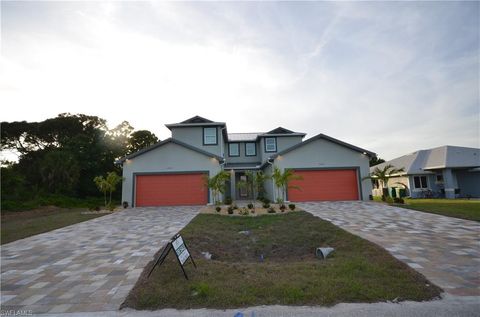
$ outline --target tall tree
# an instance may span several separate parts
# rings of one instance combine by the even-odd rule
[[[140,130],[132,133],[129,139],[128,150],[128,154],[130,154],[138,151],[142,149],[150,146],[160,141],[159,140],[154,134],[147,130]]]

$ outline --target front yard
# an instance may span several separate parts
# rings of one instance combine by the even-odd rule
[[[191,280],[185,280],[172,252],[163,265],[155,269],[150,278],[146,278],[151,262],[122,306],[138,309],[185,308],[234,308],[258,305],[331,305],[341,302],[374,302],[392,300],[429,300],[438,297],[441,290],[415,271],[391,256],[388,252],[376,245],[349,233],[328,222],[302,211],[285,214],[252,217],[242,216],[229,217],[210,214],[200,214],[181,231],[197,264],[197,270],[190,263],[185,266]],[[315,247],[331,246],[337,250],[326,260],[319,260],[314,255]],[[213,257],[208,261],[200,252],[209,252]]]
[[[105,213],[92,213],[84,214],[89,210],[85,208],[63,208],[51,206],[44,206],[36,209],[24,211],[2,211],[1,216],[1,244],[7,243],[45,232],[60,228],[105,215]]]
[[[480,200],[452,199],[405,199],[405,205],[399,206],[411,209],[421,211],[432,213],[469,220],[480,221]]]

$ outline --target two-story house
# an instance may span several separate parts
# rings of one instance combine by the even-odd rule
[[[246,171],[263,171],[270,176],[275,166],[281,169],[291,169],[303,179],[294,181],[297,188],[288,189],[286,195],[288,201],[349,200],[367,200],[371,191],[371,181],[362,179],[369,174],[369,158],[376,154],[322,134],[303,141],[306,134],[279,127],[268,132],[244,133],[228,133],[226,123],[213,121],[196,116],[182,122],[166,125],[171,131],[172,137],[128,156],[117,162],[123,165],[123,176],[122,201],[128,202],[130,206],[199,205],[211,202],[211,193],[205,185],[205,176],[211,177],[222,170],[229,171],[231,176],[224,196],[237,200],[250,199],[249,193],[237,184],[246,178]],[[273,182],[269,179],[265,184],[266,197],[275,202],[277,190]]]

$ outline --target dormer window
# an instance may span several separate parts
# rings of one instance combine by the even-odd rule
[[[265,143],[265,152],[276,152],[277,150],[276,138],[274,137],[268,137],[264,139]]]
[[[203,130],[203,144],[206,145],[216,145],[218,144],[217,139],[217,128],[215,127],[204,127]]]

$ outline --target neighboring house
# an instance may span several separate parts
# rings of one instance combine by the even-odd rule
[[[246,171],[263,171],[270,176],[274,165],[282,169],[292,169],[304,178],[295,182],[301,189],[289,189],[286,194],[288,201],[342,200],[367,200],[371,192],[371,181],[362,179],[369,174],[369,159],[374,153],[321,134],[304,141],[305,133],[294,132],[280,127],[268,132],[246,133],[228,133],[225,122],[216,122],[197,116],[182,122],[166,125],[171,131],[172,137],[117,161],[123,165],[123,176],[122,201],[128,202],[130,206],[183,205],[205,204],[211,202],[211,194],[204,184],[205,176],[212,176],[224,169],[232,174],[225,195],[235,200],[250,199],[250,193],[237,186],[238,182],[246,178]],[[275,202],[277,190],[270,179],[265,185],[266,197]]]
[[[408,195],[414,198],[429,197],[431,196],[436,197],[455,198],[460,197],[480,197],[480,149],[454,146],[444,146],[426,150],[421,150],[397,158],[369,168],[372,172],[376,167],[382,168],[388,164],[392,165],[396,168],[403,168],[404,172],[389,179],[388,187],[396,187],[401,188],[406,187]],[[374,196],[381,195],[381,186],[375,181],[373,193]]]

